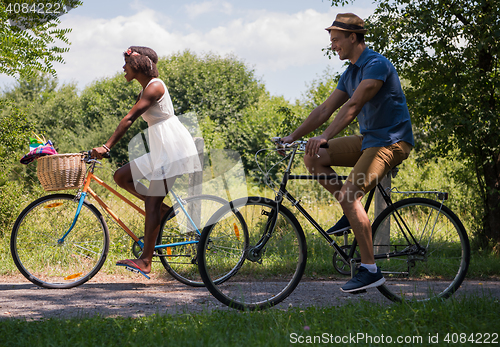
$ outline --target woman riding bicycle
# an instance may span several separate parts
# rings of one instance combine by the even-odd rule
[[[123,136],[136,119],[140,116],[148,123],[149,144],[150,152],[134,160],[118,169],[114,175],[114,180],[119,186],[145,202],[145,213],[144,248],[140,258],[121,260],[117,262],[117,266],[124,266],[147,275],[151,270],[152,258],[161,220],[170,207],[162,202],[177,178],[186,173],[201,171],[201,166],[195,144],[188,130],[183,126],[175,115],[171,99],[164,82],[158,78],[159,74],[156,65],[158,61],[158,57],[155,51],[148,47],[130,46],[124,54],[125,63],[123,67],[125,74],[125,79],[129,82],[136,80],[142,85],[143,89],[137,98],[136,103],[121,121],[112,135],[105,144],[92,150],[92,155],[99,159],[113,147]],[[144,178],[150,182],[149,188],[138,181]]]

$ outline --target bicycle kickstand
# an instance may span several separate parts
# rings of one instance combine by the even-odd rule
[[[350,261],[351,277],[352,278],[354,277],[356,268],[356,263],[355,259],[351,259]],[[352,294],[360,294],[368,292],[365,289],[357,291],[349,293]]]
[[[353,278],[355,276],[356,262],[354,259],[351,259],[350,262],[351,278]]]

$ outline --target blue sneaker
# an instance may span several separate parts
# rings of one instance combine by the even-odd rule
[[[351,228],[348,220],[346,216],[344,214],[339,221],[332,227],[325,232],[330,235],[340,236],[342,235]]]
[[[341,291],[349,293],[356,292],[368,289],[369,288],[374,288],[383,285],[386,281],[381,272],[379,266],[376,273],[372,273],[367,269],[361,265],[358,270],[357,274],[349,281],[345,285],[341,287]]]

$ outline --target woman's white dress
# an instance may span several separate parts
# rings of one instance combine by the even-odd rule
[[[157,78],[153,78],[148,84],[145,89],[152,83],[158,81],[163,85],[165,91],[164,95],[149,108],[141,117],[148,123],[148,145],[150,152],[139,157],[133,160],[143,177],[150,181],[155,180],[161,180],[181,175],[187,173],[191,173],[202,170],[197,150],[191,135],[188,131],[175,115],[171,99],[164,82]]]

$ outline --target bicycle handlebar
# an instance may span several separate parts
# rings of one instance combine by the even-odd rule
[[[299,147],[300,150],[304,150],[308,140],[298,140],[291,143],[290,144],[281,142],[281,137],[272,137],[271,140],[279,149],[286,149],[290,148]],[[327,143],[320,145],[320,148],[329,148],[329,145],[330,144]]]
[[[89,151],[83,151],[82,153],[85,155],[84,160],[87,163],[89,163],[93,161],[98,161],[94,158],[92,158],[92,150],[87,150]],[[111,156],[109,152],[106,152],[102,157],[107,159],[111,158]]]

